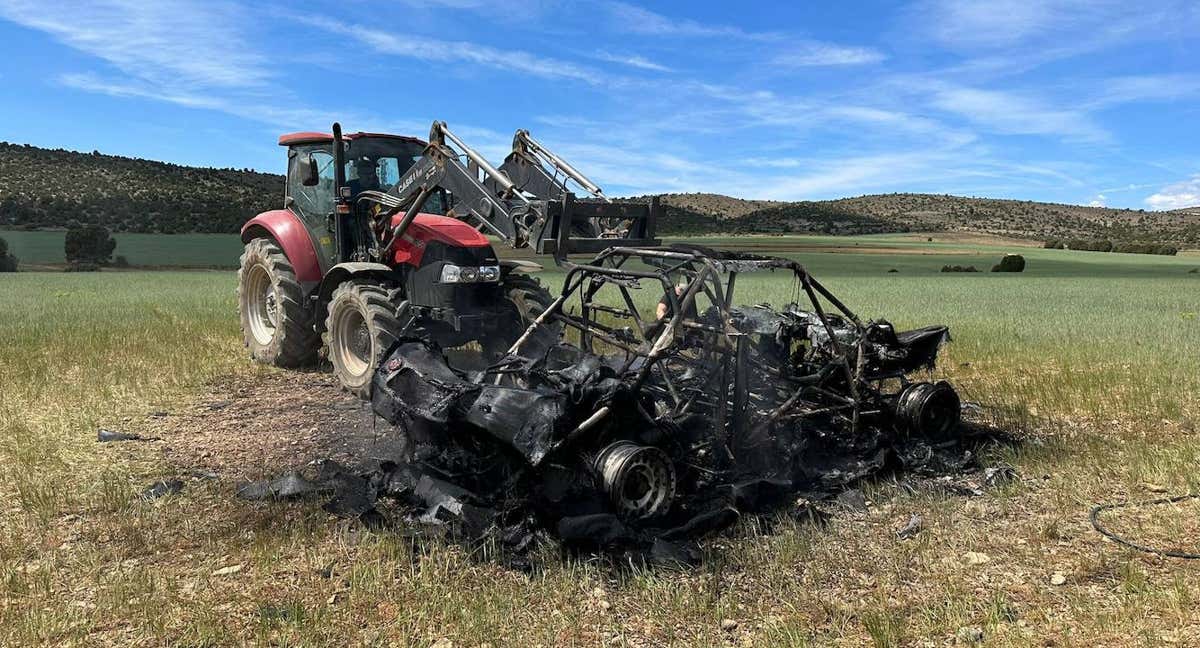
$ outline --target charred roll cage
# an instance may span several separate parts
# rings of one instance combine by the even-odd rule
[[[738,498],[714,503],[712,492],[772,489],[788,493],[811,487],[818,465],[845,464],[834,473],[850,475],[864,456],[884,457],[886,449],[946,440],[959,421],[959,398],[948,383],[910,382],[906,374],[932,365],[948,330],[939,325],[897,334],[886,321],[864,322],[794,260],[676,245],[672,247],[612,247],[583,264],[568,262],[562,292],[538,315],[500,361],[473,375],[456,371],[424,341],[400,343],[376,373],[373,401],[376,413],[436,444],[470,446],[485,438],[501,446],[484,455],[519,457],[510,476],[474,487],[495,489],[497,483],[530,483],[511,475],[532,475],[531,497],[556,520],[563,539],[596,537],[596,516],[613,515],[602,538],[624,523],[652,529],[663,538],[690,534],[702,524],[728,525],[728,513],[750,505]],[[734,291],[739,273],[767,270],[790,271],[812,310],[790,304],[778,312],[767,306],[734,307]],[[640,312],[633,290],[661,290],[673,316],[661,322]],[[710,305],[702,315],[692,308],[701,295]],[[462,474],[461,468],[440,467],[434,472]],[[822,299],[838,311],[827,313]]]
[[[743,432],[752,418],[759,429],[778,420],[801,420],[826,414],[839,419],[855,434],[864,420],[892,417],[897,431],[944,436],[958,421],[959,400],[948,384],[911,383],[906,375],[920,366],[932,366],[937,347],[949,336],[944,326],[909,332],[902,341],[886,321],[865,323],[795,260],[680,245],[648,248],[612,247],[585,264],[564,263],[567,273],[561,293],[509,350],[509,357],[519,356],[531,334],[553,321],[578,331],[581,350],[595,354],[597,340],[624,353],[625,359],[617,374],[636,373],[633,389],[645,387],[663,404],[657,418],[674,418],[695,413],[711,414],[714,427],[731,437]],[[797,360],[790,371],[766,364],[760,353],[751,353],[753,330],[743,325],[745,310],[734,306],[734,292],[739,272],[790,270],[813,310],[807,312],[790,303],[785,312],[797,323],[820,328],[809,339],[827,340],[804,357],[793,355],[789,342],[776,333],[776,352]],[[641,314],[630,291],[640,289],[643,280],[660,285],[672,316],[660,324]],[[915,357],[874,358],[887,343],[910,344],[928,341]],[[777,402],[751,391],[750,371],[767,376],[783,399]],[[604,286],[614,286],[625,307],[613,307],[594,299]],[[702,294],[712,306],[701,321],[691,321],[688,315]],[[609,412],[601,407],[573,432],[579,435],[602,420]],[[631,320],[636,326],[619,328],[598,321],[601,313],[619,320]],[[675,376],[698,373],[706,377],[690,387],[678,384]],[[579,297],[579,315],[563,310],[574,295]],[[651,269],[627,268],[628,261],[637,259]],[[840,316],[826,313],[821,297],[838,310]],[[769,404],[773,407],[753,412],[749,409]],[[895,392],[885,389],[892,382],[899,384]],[[682,294],[676,295],[675,285],[683,285]]]

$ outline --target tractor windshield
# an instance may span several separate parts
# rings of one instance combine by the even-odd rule
[[[352,195],[369,190],[388,192],[422,155],[424,147],[420,143],[391,138],[375,137],[359,137],[348,141],[345,176]],[[421,211],[428,213],[444,213],[440,194],[435,193]]]

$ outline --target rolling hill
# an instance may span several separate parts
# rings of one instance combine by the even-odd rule
[[[64,228],[72,221],[102,224],[117,232],[162,233],[235,233],[249,216],[282,204],[283,176],[249,170],[200,168],[132,158],[37,147],[0,142],[0,229]]]
[[[281,204],[282,176],[249,170],[200,168],[140,159],[0,142],[0,229],[59,229],[74,221],[103,224],[116,232],[145,233],[234,233],[249,216]],[[907,193],[868,195],[834,200],[787,202],[743,199],[709,193],[678,193],[661,195],[666,211],[659,225],[663,235],[776,233],[862,234],[917,231],[952,231],[977,232],[1032,239],[1096,239],[1165,242],[1191,247],[1200,246],[1200,208],[1162,212],[1101,208],[1027,201]]]

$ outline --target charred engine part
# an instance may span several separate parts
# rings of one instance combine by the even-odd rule
[[[676,489],[676,476],[671,460],[662,450],[649,446],[643,446],[627,441],[619,441],[608,446],[597,455],[593,465],[605,492],[619,515],[628,519],[641,519],[655,517],[666,513],[672,505]]]
[[[896,426],[899,432],[912,436],[921,436],[933,439],[942,439],[947,437],[960,422],[961,403],[956,391],[945,380],[935,383],[921,382],[909,384],[900,393],[897,399],[895,412]]]

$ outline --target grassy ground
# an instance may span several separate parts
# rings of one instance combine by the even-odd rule
[[[866,513],[841,515],[824,527],[784,521],[768,532],[746,526],[706,543],[707,560],[697,571],[616,571],[598,564],[567,561],[548,551],[528,577],[472,558],[456,547],[421,546],[396,534],[374,534],[329,518],[311,503],[259,507],[234,500],[229,482],[191,480],[182,495],[149,503],[135,498],[140,487],[169,474],[154,444],[95,444],[97,426],[137,429],[151,411],[180,407],[206,382],[234,373],[253,376],[270,372],[244,361],[238,338],[231,272],[159,272],[80,275],[35,272],[0,278],[0,507],[0,645],[222,645],[252,643],[283,645],[621,645],[942,645],[979,631],[989,645],[1187,645],[1200,635],[1200,567],[1122,550],[1092,532],[1085,518],[1092,503],[1198,490],[1200,378],[1194,368],[1200,355],[1200,276],[1186,274],[1188,259],[1031,250],[1029,275],[942,275],[928,269],[962,250],[918,243],[911,254],[795,252],[862,316],[887,316],[899,325],[948,322],[955,337],[941,369],[973,399],[998,407],[1033,440],[995,455],[1015,465],[1023,479],[979,498],[906,493],[882,482],[869,487],[873,504]],[[1112,526],[1152,543],[1198,549],[1200,506],[1184,505],[1110,515]],[[791,283],[769,276],[739,282],[741,302],[787,301]],[[923,515],[926,529],[913,540],[896,541],[894,533],[914,512]],[[1001,248],[973,250],[993,261]]]

